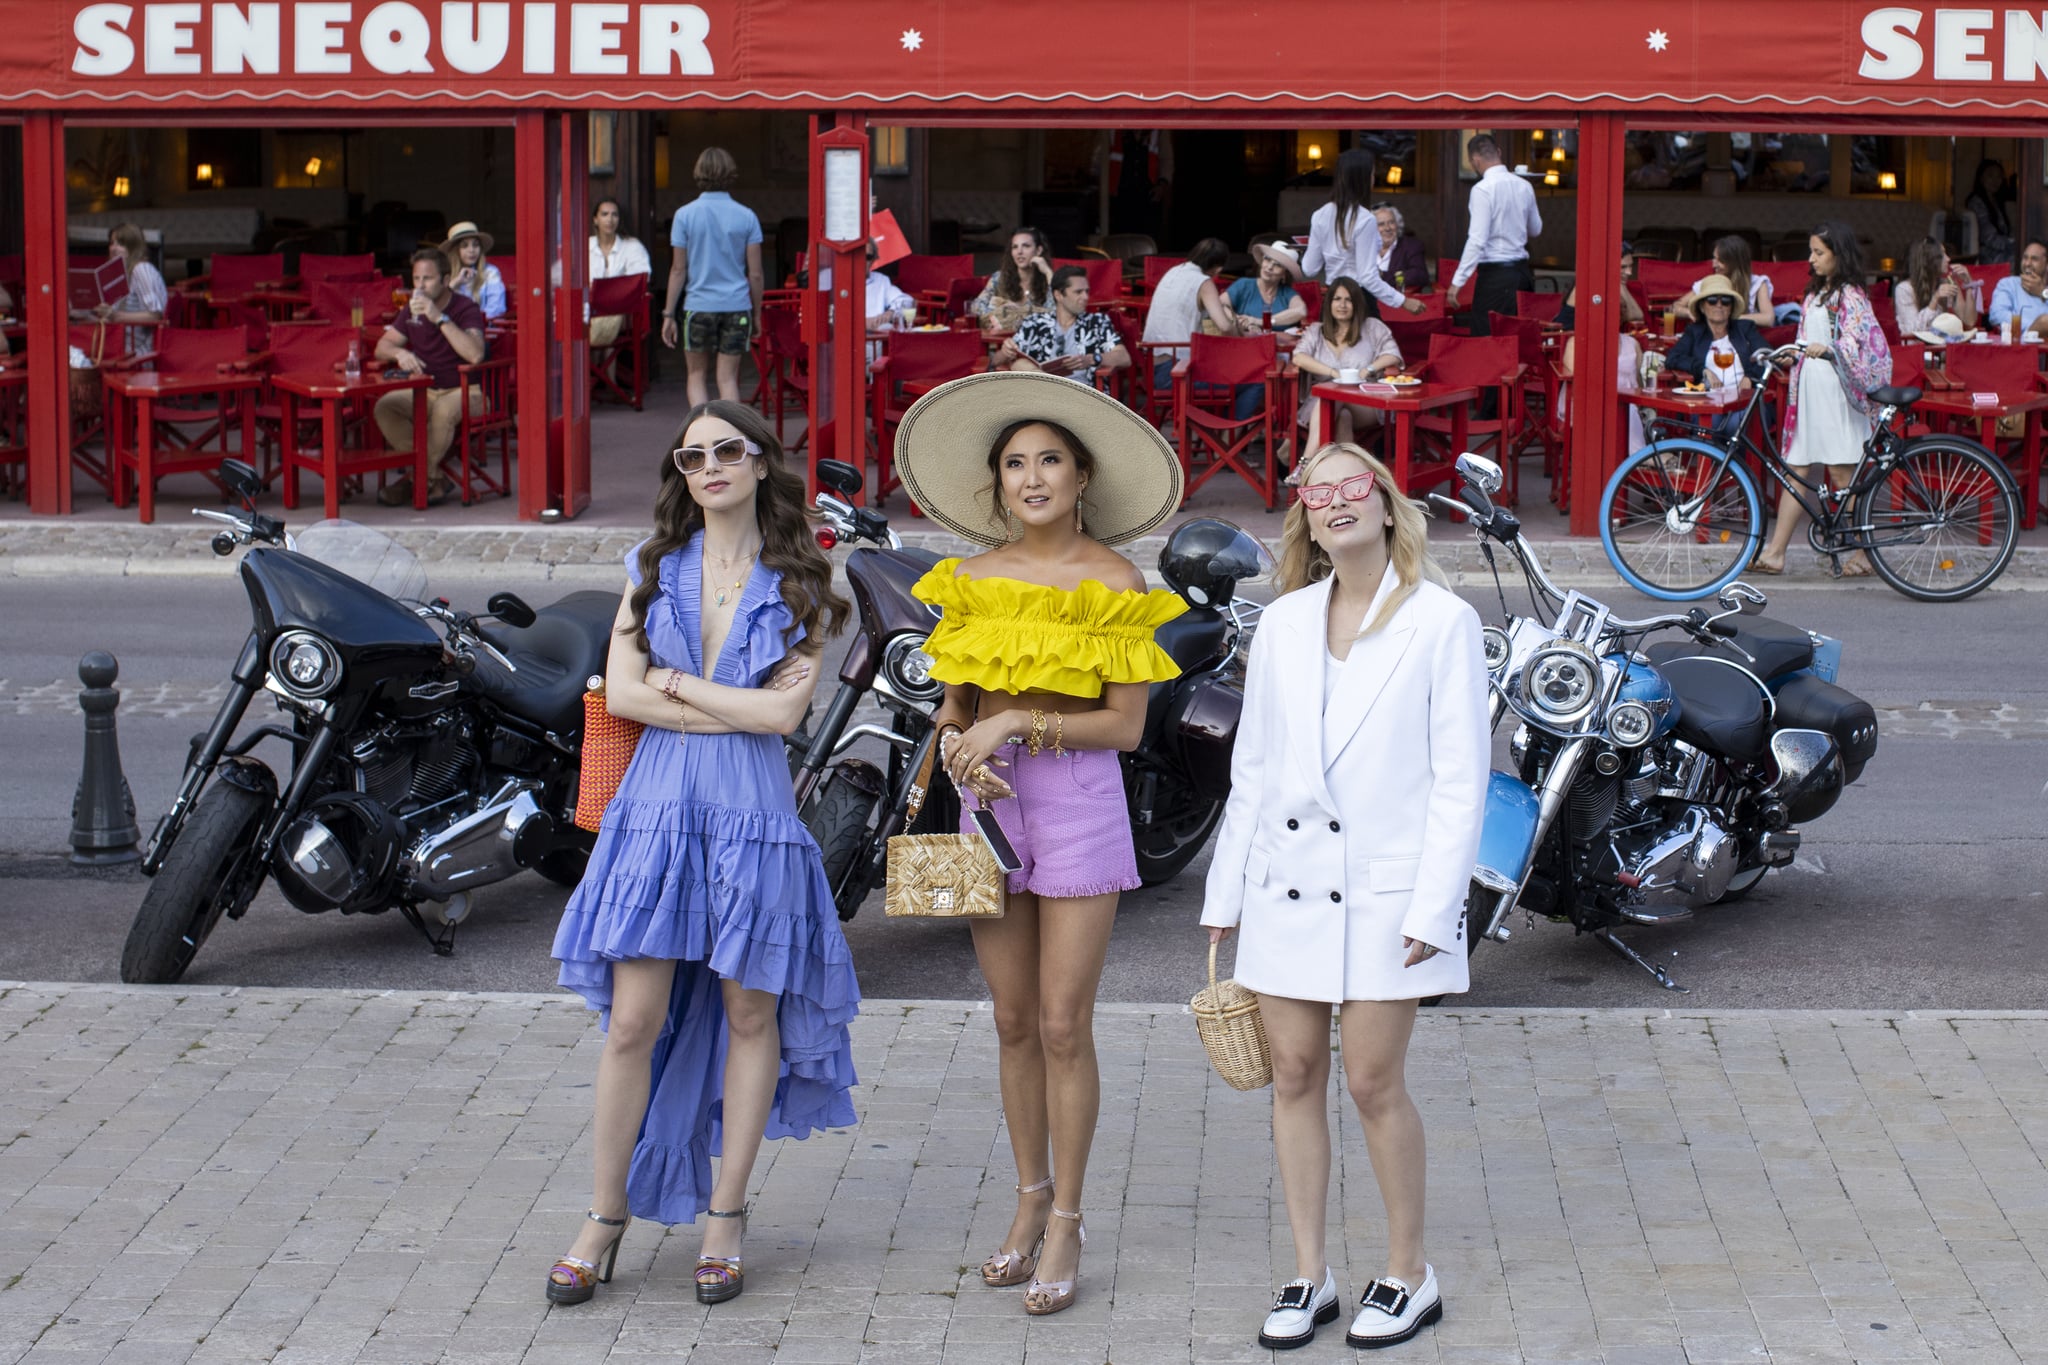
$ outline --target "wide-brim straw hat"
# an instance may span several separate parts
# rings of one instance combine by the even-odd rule
[[[445,240],[439,244],[439,249],[444,253],[452,256],[462,240],[473,236],[481,241],[483,252],[488,255],[494,247],[494,240],[490,234],[480,229],[474,221],[464,221],[458,223],[451,228]]]
[[[1960,340],[1967,332],[1958,315],[1944,312],[1933,318],[1925,329],[1913,333],[1914,338],[1931,343],[1940,343]]]
[[[1184,473],[1171,447],[1155,427],[1114,398],[1078,381],[1058,375],[1004,371],[976,374],[943,384],[915,402],[897,427],[894,464],[910,496],[931,520],[977,544],[995,546],[1013,538],[996,506],[987,456],[998,435],[1013,423],[1035,420],[1061,425],[1087,446],[1096,466],[1081,500],[1085,527],[1090,536],[1109,546],[1132,540],[1157,527],[1180,507]]]
[[[1696,299],[1702,303],[1712,297],[1725,297],[1734,301],[1735,308],[1739,311],[1742,307],[1744,302],[1732,281],[1725,275],[1715,274],[1707,277],[1702,281],[1696,293]]]
[[[1280,243],[1261,243],[1252,248],[1253,257],[1261,263],[1269,259],[1276,261],[1282,265],[1293,283],[1301,283],[1305,277],[1298,254],[1290,246]]]

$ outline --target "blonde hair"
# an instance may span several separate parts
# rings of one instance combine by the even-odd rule
[[[1375,491],[1381,492],[1392,526],[1386,531],[1390,556],[1399,584],[1375,617],[1360,631],[1360,639],[1383,628],[1426,579],[1448,589],[1450,581],[1428,552],[1427,519],[1414,503],[1396,491],[1392,473],[1383,462],[1352,442],[1327,443],[1308,455],[1296,469],[1298,483],[1313,482],[1316,468],[1333,456],[1348,455],[1360,461],[1375,477]],[[1331,576],[1335,568],[1327,552],[1311,538],[1307,506],[1297,500],[1287,511],[1280,545],[1280,592],[1285,595]]]

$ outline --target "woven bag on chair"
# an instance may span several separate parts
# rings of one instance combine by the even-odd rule
[[[1208,968],[1209,984],[1192,998],[1190,1005],[1203,1044],[1215,1069],[1226,1083],[1240,1091],[1260,1089],[1273,1082],[1271,1055],[1256,994],[1230,980],[1219,982],[1216,973],[1218,942],[1210,943]]]
[[[635,752],[644,725],[611,715],[606,708],[603,677],[591,676],[583,699],[584,713],[575,826],[590,831],[598,831],[603,814],[615,796]]]
[[[1000,918],[1006,909],[1006,880],[988,843],[977,833],[901,834],[888,839],[886,859],[885,915],[889,917]],[[904,825],[915,823],[929,791],[939,736],[930,737],[908,798]]]

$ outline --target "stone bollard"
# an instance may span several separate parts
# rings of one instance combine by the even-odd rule
[[[113,685],[119,673],[116,658],[105,651],[91,651],[80,660],[79,675],[85,686],[78,696],[86,717],[82,776],[73,802],[70,862],[79,866],[108,866],[140,859],[134,801],[120,763],[115,713],[120,695]]]

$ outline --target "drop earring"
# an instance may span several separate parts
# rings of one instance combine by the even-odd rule
[[[1005,520],[1006,536],[1012,540],[1018,538],[1019,532],[1013,511],[1005,504],[1003,511]]]
[[[1083,506],[1083,502],[1087,485],[1083,484],[1078,487],[1074,517],[1075,532],[1085,533],[1085,526]]]

